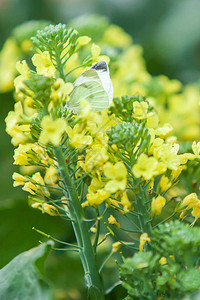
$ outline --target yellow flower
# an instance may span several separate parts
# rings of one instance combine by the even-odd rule
[[[59,146],[60,145],[62,136],[65,131],[66,131],[67,123],[65,120],[60,118],[53,120],[50,116],[46,115],[47,116],[44,116],[42,120],[41,125],[42,130],[40,135],[39,142],[45,144],[51,143],[52,144],[55,146]]]
[[[199,217],[200,219],[200,199],[198,199],[198,197],[196,193],[192,193],[188,195],[181,201],[181,202],[177,209],[177,211],[182,211],[180,218],[183,218],[185,214],[188,210],[192,209],[191,215],[195,217],[195,219],[193,223],[194,224]]]
[[[22,122],[23,118],[23,110],[21,102],[16,102],[14,106],[14,111],[10,111],[7,116],[5,120],[6,124],[6,131],[8,134],[12,134],[12,130],[15,128],[17,128],[18,123]]]
[[[14,172],[12,177],[14,181],[13,186],[16,187],[22,185],[24,185],[26,180],[28,179],[24,176],[18,173]]]
[[[37,188],[36,185],[31,182],[26,182],[23,188],[21,189],[28,192],[33,195],[37,194],[36,193]]]
[[[91,192],[95,192],[103,187],[102,183],[101,178],[99,178],[93,177],[89,187],[88,186],[88,191]]]
[[[122,28],[116,25],[111,24],[106,30],[102,39],[102,43],[105,44],[106,44],[119,48],[123,48],[127,47],[131,44],[132,40],[131,36],[125,32]]]
[[[37,202],[35,204],[34,202],[31,206],[34,208],[36,208],[42,211],[42,213],[46,213],[50,215],[51,216],[58,216],[59,214],[59,213],[58,209],[54,206],[47,203]]]
[[[160,180],[159,185],[160,189],[160,193],[161,193],[167,190],[171,187],[171,183],[169,179],[164,175],[163,175]]]
[[[194,153],[196,156],[197,157],[199,157],[200,153],[200,142],[196,143],[196,141],[194,141],[192,145],[192,149]]]
[[[55,206],[45,203],[43,203],[42,208],[43,208],[43,212],[44,212],[50,215],[51,216],[57,216],[59,215],[59,211],[58,210]]]
[[[151,206],[151,214],[153,217],[158,216],[161,212],[166,203],[166,201],[164,197],[159,195],[157,198],[153,197],[152,199]]]
[[[160,163],[153,157],[148,157],[146,154],[142,153],[139,157],[136,163],[133,167],[132,169],[133,175],[137,178],[141,177],[142,176],[145,180],[149,180],[153,178],[155,176],[163,173],[166,171],[166,167],[161,163]]]
[[[124,212],[127,213],[133,210],[133,205],[129,200],[126,192],[123,192],[121,199],[121,203],[123,207]]]
[[[27,152],[31,151],[33,147],[33,144],[29,144],[31,143],[23,145],[19,145],[19,147],[14,150],[14,164],[17,165],[28,165],[29,163],[29,159],[30,159]]]
[[[105,186],[105,190],[111,193],[115,193],[118,190],[125,190],[127,181],[127,177],[128,173],[126,168],[123,162],[118,162],[114,165],[108,162],[104,167],[104,173],[107,178],[111,179]]]
[[[56,103],[57,102],[62,103],[67,101],[68,96],[72,91],[74,87],[72,83],[70,82],[66,82],[63,80],[64,79],[58,78],[55,82],[53,86],[54,89],[51,95],[51,99]]]
[[[44,75],[48,77],[55,77],[56,75],[56,69],[53,64],[51,60],[50,55],[48,51],[45,51],[40,54],[35,54],[32,58],[33,65],[36,67],[36,70],[38,74]]]
[[[143,233],[142,235],[141,233],[140,239],[139,250],[142,251],[146,242],[151,242],[151,238],[149,237],[147,233]]]
[[[78,46],[77,44],[77,49],[81,48],[83,46],[87,45],[91,40],[91,38],[87,36],[80,36],[77,40]]]
[[[154,129],[158,127],[158,123],[159,121],[158,116],[155,112],[151,112],[147,114],[147,125],[146,123],[147,128],[154,128]]]
[[[162,138],[166,138],[172,133],[173,129],[173,127],[169,124],[164,124],[163,127],[160,127],[155,130],[156,135],[157,135]]]
[[[98,191],[94,193],[95,192],[89,192],[86,197],[87,199],[87,203],[91,206],[92,206],[96,208],[103,202],[110,197],[110,193],[108,192],[104,189],[102,189],[98,190]]]
[[[147,117],[148,105],[148,103],[144,101],[141,102],[135,101],[133,104],[134,117],[138,119],[143,119]]]
[[[29,79],[30,71],[30,70],[25,60],[21,61],[23,62],[18,61],[16,64],[16,67],[17,71],[22,75],[17,76],[14,81],[14,85],[17,93],[18,92],[19,92],[22,87],[23,89],[24,85],[24,81],[28,79]]]
[[[116,226],[119,230],[120,226],[120,224],[113,215],[110,215],[110,217],[108,219],[109,224]]]
[[[164,144],[154,149],[154,157],[162,162],[166,165],[168,169],[175,170],[177,169],[180,164],[181,163],[178,155],[177,154],[177,153],[179,149],[179,145],[177,144],[172,145],[168,144]]]
[[[1,50],[0,55],[0,92],[2,92],[2,93],[11,91],[13,88],[13,81],[15,77],[16,73],[16,62],[18,61],[20,53],[19,48],[14,38],[8,38],[4,44]]]
[[[91,49],[91,51],[93,62],[97,63],[98,62],[102,61],[106,61],[107,63],[108,64],[110,60],[108,56],[103,56],[101,55],[100,57],[101,49],[98,45],[97,45],[93,43]]]
[[[167,264],[167,260],[166,257],[161,257],[159,261],[159,264],[162,265],[163,265]]]
[[[70,140],[70,144],[71,146],[80,150],[83,150],[86,146],[91,144],[93,140],[91,136],[86,134],[85,130],[82,130],[81,125],[77,124],[72,128],[69,126],[66,127],[66,131],[68,135]]]
[[[116,242],[112,244],[112,248],[113,252],[117,252],[121,247],[122,246],[121,242],[117,241],[119,242]]]
[[[48,167],[50,168],[46,168],[46,172],[44,178],[45,183],[49,185],[53,185],[53,186],[57,183],[59,178],[57,169],[53,166]]]
[[[90,149],[87,149],[86,152],[85,163],[84,168],[85,172],[88,172],[95,171],[97,168],[100,173],[105,163],[108,159],[109,157],[107,152],[107,148],[103,146],[100,144],[93,144]]]

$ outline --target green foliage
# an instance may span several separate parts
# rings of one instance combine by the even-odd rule
[[[126,259],[123,265],[120,266],[120,272],[123,286],[127,289],[129,297],[126,299],[154,299],[158,299],[158,297],[162,297],[162,299],[182,299],[183,296],[190,295],[199,289],[200,285],[199,254],[200,256],[200,228],[196,227],[196,228],[191,227],[187,224],[176,221],[172,222],[163,224],[153,231],[151,246],[152,250],[150,251],[137,253],[131,258]]]
[[[50,299],[51,293],[46,282],[44,280],[44,262],[46,257],[50,250],[53,243],[50,241],[44,243],[39,246],[21,254],[16,257],[7,265],[0,271],[0,287],[1,285],[0,294],[0,299],[9,299],[22,300],[20,299],[29,300],[36,300],[41,299],[45,300]]]
[[[114,127],[112,127],[112,128],[108,134],[109,138],[109,143],[112,144],[116,144],[116,145],[121,148],[123,144],[124,146],[124,150],[128,151],[131,155],[133,151],[133,147],[135,147],[138,143],[141,138],[140,146],[140,148],[141,146],[143,153],[146,147],[147,149],[150,141],[150,133],[149,135],[148,130],[145,126],[145,122],[141,122],[139,123],[136,121],[134,121],[130,123],[124,122],[120,123]]]

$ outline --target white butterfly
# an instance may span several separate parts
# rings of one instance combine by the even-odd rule
[[[78,77],[74,83],[74,88],[71,94],[71,96],[67,106],[71,109],[76,112],[80,110],[80,99],[87,99],[91,106],[91,109],[95,111],[101,111],[107,108],[111,104],[113,97],[113,87],[112,82],[110,78],[109,69],[107,64],[104,60],[95,64],[88,70],[83,73]]]

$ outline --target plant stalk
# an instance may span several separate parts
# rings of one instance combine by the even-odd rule
[[[84,211],[78,198],[77,192],[69,173],[61,147],[57,147],[59,148],[55,148],[55,154],[59,166],[59,170],[67,195],[71,199],[68,203],[69,212],[71,217],[74,221],[72,224],[77,241],[78,245],[80,248],[79,252],[81,260],[85,274],[85,277],[88,289],[91,290],[93,295],[96,294],[95,298],[91,296],[92,297],[88,299],[96,299],[103,300],[104,298],[102,284],[99,272],[98,271],[94,250],[90,239],[88,227],[85,221],[83,220],[87,218],[85,218]]]

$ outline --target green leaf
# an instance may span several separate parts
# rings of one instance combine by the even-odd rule
[[[45,259],[49,252],[53,243],[51,240],[38,246],[20,254],[16,257],[2,269],[0,271],[0,299],[4,299],[7,300],[11,299],[16,300],[47,300],[51,299],[51,292],[48,287],[48,284],[44,280],[44,263]]]

